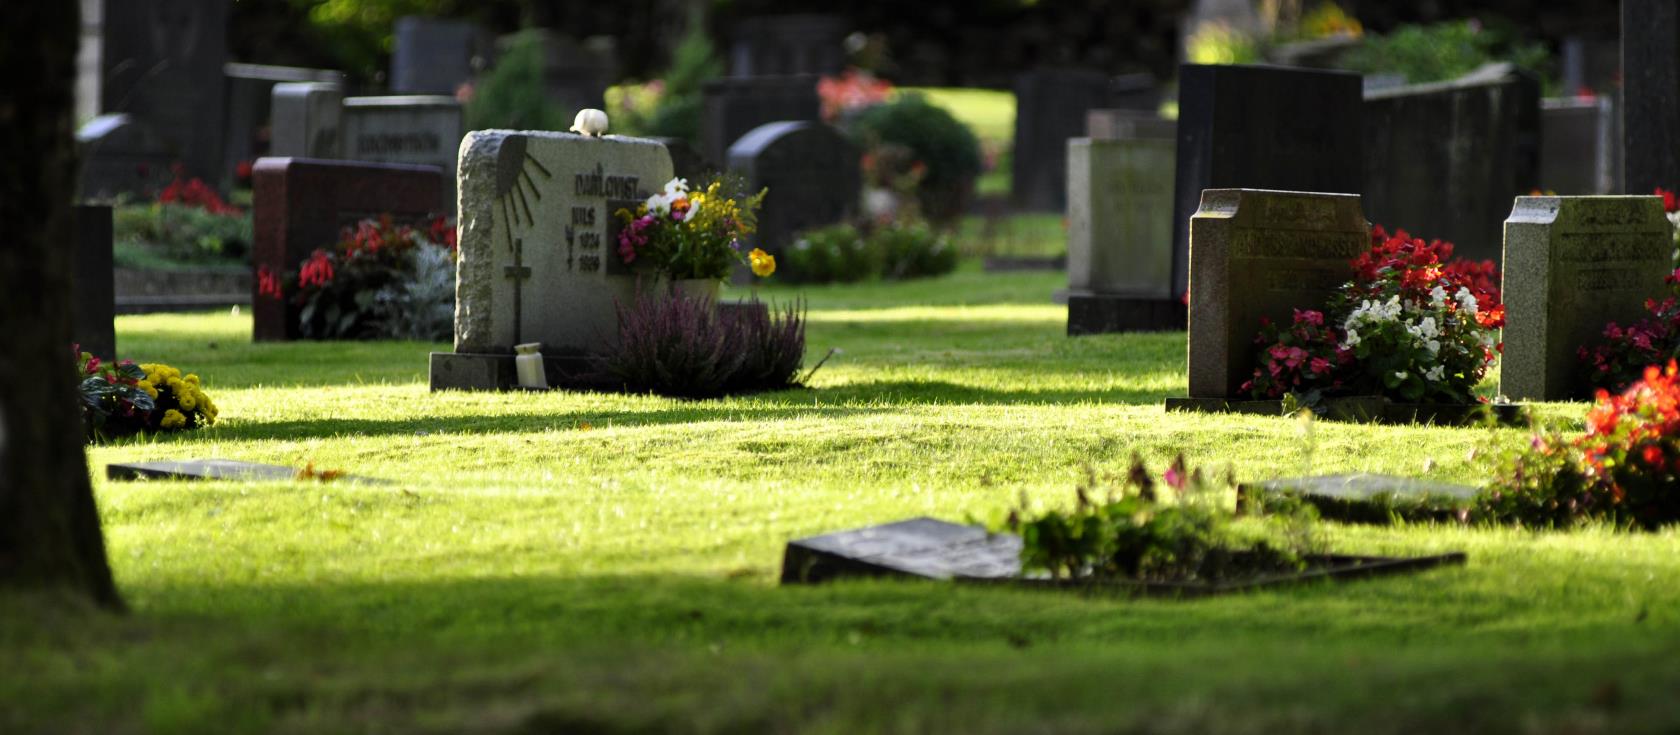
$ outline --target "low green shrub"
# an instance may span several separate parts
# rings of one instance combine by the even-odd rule
[[[914,177],[914,191],[922,216],[940,225],[953,223],[966,211],[982,166],[980,142],[972,131],[943,108],[933,105],[919,94],[904,94],[894,101],[867,108],[857,115],[849,127],[852,137],[866,153],[866,173],[876,185],[894,188],[897,181],[905,177]],[[907,154],[892,154],[895,148],[902,149]]]
[[[923,222],[884,224],[865,234],[852,224],[841,224],[804,232],[782,255],[779,271],[784,279],[796,283],[856,282],[873,278],[896,280],[938,276],[953,272],[959,255],[946,236]]]
[[[113,238],[119,252],[125,250],[136,251],[153,256],[145,260],[193,264],[205,264],[223,262],[244,262],[254,236],[250,214],[235,211],[223,213],[179,203],[154,202],[147,204],[123,204],[113,208]]]
[[[923,223],[915,222],[907,224],[898,224],[876,228],[869,237],[869,249],[879,253],[883,264],[882,277],[897,280],[940,276],[955,271],[959,255],[944,234]]]

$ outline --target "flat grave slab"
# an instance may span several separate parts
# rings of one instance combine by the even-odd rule
[[[1414,557],[1379,557],[1344,555],[1317,555],[1306,557],[1307,569],[1293,574],[1272,574],[1227,581],[1154,582],[1118,580],[1060,580],[1041,575],[1022,575],[1020,564],[1021,539],[1013,534],[992,533],[983,528],[921,517],[898,522],[789,541],[785,551],[781,584],[817,583],[846,578],[894,577],[1044,589],[1170,597],[1197,597],[1326,579],[1352,579],[1466,563],[1465,553],[1454,553]]]
[[[1320,418],[1351,423],[1461,425],[1476,425],[1490,418],[1504,426],[1520,426],[1527,424],[1527,413],[1522,405],[1510,403],[1466,404],[1422,404],[1396,403],[1381,397],[1346,397],[1323,400],[1314,411]],[[1219,398],[1189,398],[1176,397],[1165,399],[1164,410],[1209,413],[1228,413],[1273,416],[1293,414],[1282,400],[1238,400]]]
[[[251,481],[293,481],[299,479],[299,470],[291,467],[224,459],[189,459],[191,460],[120,463],[112,463],[107,466],[107,478],[113,480],[169,479]],[[378,480],[345,475],[335,479],[348,482],[380,484]]]
[[[1277,479],[1238,485],[1239,506],[1254,503],[1263,504],[1268,497],[1296,496],[1316,507],[1323,518],[1354,523],[1388,523],[1398,517],[1409,520],[1455,520],[1472,505],[1480,489],[1470,486],[1378,474],[1353,473],[1345,474]]]

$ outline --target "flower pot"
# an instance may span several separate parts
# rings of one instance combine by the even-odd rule
[[[648,274],[638,278],[638,295],[679,295],[689,298],[704,298],[716,304],[722,283],[714,279],[671,279],[662,274]]]

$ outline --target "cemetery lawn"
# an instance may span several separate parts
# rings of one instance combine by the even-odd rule
[[[1407,576],[1191,601],[1113,599],[880,580],[795,589],[776,586],[786,540],[925,514],[954,521],[996,512],[1022,495],[1065,504],[1086,466],[1120,472],[1135,451],[1159,467],[1181,450],[1197,465],[1232,466],[1244,480],[1310,472],[1375,471],[1474,483],[1487,471],[1472,449],[1527,441],[1519,430],[1305,424],[1286,418],[1163,414],[1161,399],[1183,392],[1184,334],[1064,338],[1065,309],[1048,301],[1062,274],[982,275],[970,262],[955,276],[930,282],[810,288],[809,365],[831,347],[842,348],[806,389],[705,403],[589,394],[428,394],[425,344],[250,344],[248,316],[217,314],[120,317],[122,354],[200,373],[224,420],[212,430],[90,450],[111,561],[133,613],[111,616],[36,597],[0,598],[0,731],[158,733],[932,732],[1645,732],[1680,728],[1680,533],[1550,533],[1434,526],[1328,528],[1337,550],[1384,555],[1468,551],[1469,565]],[[113,482],[102,479],[107,462],[208,456],[343,470],[390,484]],[[1579,423],[1583,407],[1555,404],[1540,411],[1550,421]]]

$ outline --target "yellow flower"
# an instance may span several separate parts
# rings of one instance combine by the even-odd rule
[[[196,374],[188,374],[182,379],[187,383],[195,387],[200,385],[200,377]]]
[[[186,417],[181,412],[174,409],[167,409],[159,425],[164,429],[174,429],[183,427],[186,423]]]
[[[189,391],[177,396],[180,408],[186,411],[192,411],[197,407],[198,401],[192,392]]]
[[[152,399],[156,399],[158,396],[158,391],[151,382],[142,379],[137,385],[140,389],[147,393]]]
[[[775,272],[776,266],[774,257],[759,248],[754,248],[748,255],[750,266],[754,274],[760,277],[767,277]]]

